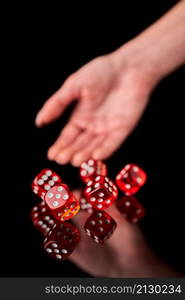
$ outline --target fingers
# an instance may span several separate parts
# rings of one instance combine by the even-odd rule
[[[65,126],[57,140],[49,150],[48,153],[48,158],[52,160],[56,160],[56,157],[64,148],[69,147],[65,152],[70,151],[66,154],[61,154],[58,162],[61,163],[67,163],[69,160],[69,158],[72,154],[71,150],[75,148],[73,144],[74,142],[76,147],[76,143],[82,132],[86,130],[88,125],[91,120],[91,115],[89,111],[88,113],[83,104],[83,103],[79,102],[75,108],[69,121],[67,125]],[[86,144],[88,144],[88,134],[87,137]],[[82,142],[80,138],[79,144],[79,146]],[[84,137],[82,140],[84,139],[85,142],[85,138]],[[92,135],[91,132],[90,135]]]
[[[92,138],[92,134],[88,133],[90,132],[84,131],[86,132],[81,132],[78,136],[78,138],[73,141],[74,142],[70,144],[64,148],[60,148],[55,158],[56,162],[60,164],[64,164],[69,163],[72,159],[75,153],[84,148],[90,142]]]
[[[90,142],[85,146],[87,147],[82,148],[76,153],[74,155],[71,162],[73,166],[78,167],[79,167],[82,162],[87,160],[91,158],[92,157],[92,153],[102,144],[105,138],[105,136],[103,135],[99,136],[94,136]]]
[[[126,138],[128,134],[128,132],[123,129],[118,130],[120,131],[116,131],[106,136],[104,141],[101,146],[98,147],[92,154],[92,158],[102,160],[108,158],[113,152],[117,150],[117,149],[122,143]]]
[[[56,141],[50,148],[48,151],[48,158],[51,160],[55,160],[56,157],[59,151],[63,148],[67,146],[73,142],[79,135],[81,132],[81,130],[73,124],[72,123],[68,123],[64,128]]]
[[[73,75],[68,78],[63,85],[54,95],[49,98],[41,109],[38,113],[35,121],[36,125],[36,126],[41,127],[48,123],[52,122],[54,120],[60,116],[68,105],[74,100],[80,96],[79,93],[79,87],[78,87]]]

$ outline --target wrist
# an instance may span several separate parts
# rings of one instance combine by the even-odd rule
[[[151,53],[149,49],[148,51],[149,46],[145,47],[145,46],[144,42],[143,44],[139,42],[135,39],[133,39],[117,50],[111,54],[115,65],[116,65],[117,71],[121,73],[127,71],[127,70],[136,72],[151,88],[151,91],[164,76],[160,68],[157,64],[153,58],[152,51]]]

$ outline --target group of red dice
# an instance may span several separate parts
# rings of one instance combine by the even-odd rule
[[[133,195],[143,186],[146,180],[146,173],[139,167],[134,164],[126,165],[116,177],[116,184],[106,176],[108,172],[106,165],[102,162],[91,159],[82,163],[80,169],[80,176],[85,186],[80,200],[76,199],[68,187],[63,181],[58,174],[49,169],[42,170],[35,178],[32,184],[32,191],[36,194],[43,200],[31,210],[31,218],[34,225],[45,237],[44,244],[45,251],[53,258],[60,260],[66,259],[73,251],[80,240],[80,233],[77,227],[69,220],[76,215],[80,209],[87,211],[90,215],[86,221],[84,227],[86,233],[98,243],[103,244],[105,240],[111,236],[116,227],[116,223],[112,217],[104,210],[110,206],[116,200],[117,207],[122,214],[124,218],[133,223],[136,222],[144,216],[145,212],[144,208]],[[118,187],[125,195],[117,200],[118,196]]]

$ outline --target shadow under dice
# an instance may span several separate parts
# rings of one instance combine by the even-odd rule
[[[122,198],[118,199],[116,204],[118,209],[125,219],[132,223],[135,223],[145,216],[145,209],[140,203],[135,196],[123,196]]]
[[[107,168],[105,164],[102,162],[91,159],[86,162],[83,162],[80,167],[80,176],[83,182],[86,183],[90,180],[94,180],[94,178],[98,175],[106,176],[107,174]]]
[[[41,202],[32,209],[31,214],[31,219],[33,223],[34,226],[45,236],[46,236],[56,223],[56,221],[45,203],[43,202]]]
[[[62,260],[66,259],[74,250],[78,244],[80,240],[80,233],[76,226],[70,223],[66,222],[64,222],[64,223],[56,225],[54,227],[48,234],[45,240],[44,241],[44,249],[51,257],[55,259]]]
[[[50,169],[43,169],[35,178],[33,181],[31,186],[34,193],[36,194],[44,200],[45,195],[47,191],[51,189],[54,185],[61,183],[62,181],[58,174],[53,171]]]
[[[87,220],[84,226],[84,228],[88,236],[89,236],[95,240],[95,242],[102,244],[111,236],[116,228],[116,223],[112,217],[110,215],[103,211],[94,211]]]
[[[45,197],[45,201],[55,218],[61,221],[63,221],[67,220],[71,218],[77,214],[80,208],[79,202],[74,196],[66,184],[60,184],[53,187],[46,193]]]
[[[89,181],[86,186],[84,190],[84,195],[88,202],[92,205],[94,209],[99,210],[103,210],[107,208],[117,199],[118,195],[118,191],[116,185],[107,177],[102,176],[98,176],[96,177],[95,177],[94,181]]]
[[[139,191],[140,188],[145,184],[147,177],[146,173],[139,167],[137,165],[133,164],[129,164],[125,166],[117,176],[116,178],[116,182],[121,191],[125,193],[126,195],[130,195],[134,194]]]

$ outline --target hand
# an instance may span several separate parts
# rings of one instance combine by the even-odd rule
[[[47,101],[37,116],[36,123],[38,126],[42,126],[54,120],[62,114],[64,110],[73,100],[77,99],[77,104],[68,123],[63,129],[57,140],[48,152],[48,158],[62,164],[70,162],[75,166],[79,166],[81,162],[91,157],[95,159],[104,159],[108,157],[119,147],[134,128],[141,116],[148,101],[151,85],[146,77],[142,74],[141,70],[137,70],[127,65],[126,60],[124,63],[124,57],[115,56],[113,54],[97,58],[90,62],[68,78],[61,88]],[[119,62],[126,66],[120,68]]]
[[[86,272],[95,277],[173,277],[180,276],[180,274],[162,261],[154,254],[147,244],[142,233],[137,224],[132,224],[126,221],[116,208],[114,205],[105,210],[113,217],[117,224],[117,228],[111,237],[103,245],[97,244],[86,234],[83,227],[86,220],[89,216],[88,212],[80,211],[72,220],[76,224],[80,230],[81,234],[81,240],[78,246],[70,257],[70,260]],[[78,199],[80,196],[80,192],[78,191],[73,192]]]
[[[40,127],[52,121],[61,116],[65,109],[73,100],[77,99],[77,104],[68,123],[63,129],[59,137],[52,147],[48,150],[48,158],[62,164],[70,162],[75,166],[79,166],[81,162],[91,157],[95,159],[103,159],[107,158],[121,145],[137,124],[147,104],[151,92],[157,82],[185,62],[185,1],[181,1],[161,18],[135,38],[110,55],[103,56],[95,59],[70,76],[63,85],[45,104],[38,114],[36,120],[36,124]]]

